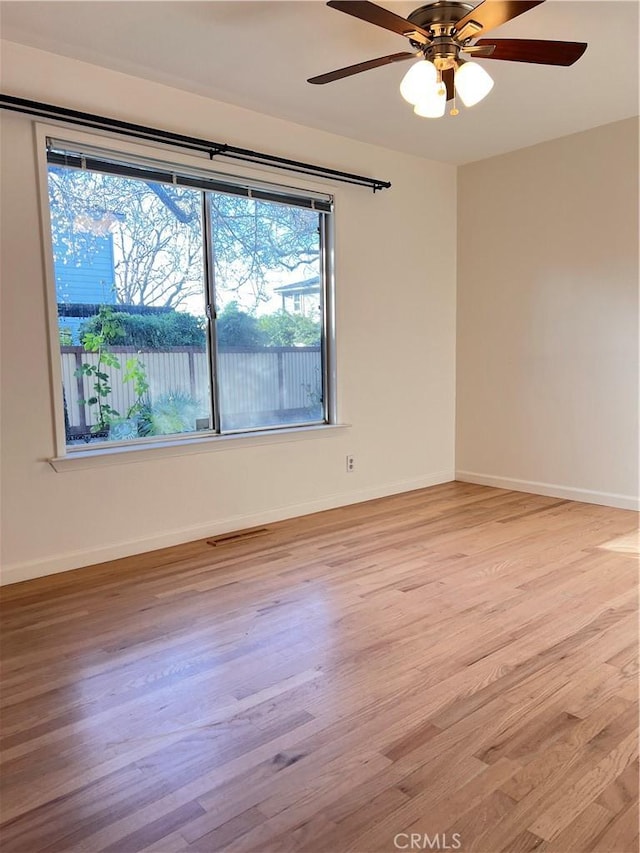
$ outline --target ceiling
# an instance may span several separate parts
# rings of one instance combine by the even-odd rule
[[[109,2],[31,1],[1,3],[0,33],[4,38],[166,84],[296,122],[431,159],[459,164],[484,158],[638,114],[638,0],[550,0],[491,32],[497,37],[542,38],[589,42],[587,53],[572,67],[562,68],[478,59],[495,79],[495,87],[485,101],[453,118],[427,119],[417,118],[397,90],[408,63],[383,67],[324,86],[309,86],[305,78],[384,54],[411,49],[406,39],[326,7],[316,0],[208,2]],[[405,16],[420,3],[382,1],[380,5]]]

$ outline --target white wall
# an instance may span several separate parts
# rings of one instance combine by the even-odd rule
[[[201,136],[391,180],[394,188],[375,195],[364,189],[336,184],[338,356],[340,416],[351,428],[301,440],[224,449],[57,473],[45,460],[55,455],[33,129],[27,116],[2,114],[2,537],[4,578],[11,582],[255,524],[452,479],[454,463],[456,168],[377,148],[23,46],[3,44],[3,89],[6,93]],[[345,473],[345,454],[355,455],[356,472]]]
[[[459,168],[458,178],[457,471],[461,479],[630,508],[638,507],[638,120],[630,119]]]

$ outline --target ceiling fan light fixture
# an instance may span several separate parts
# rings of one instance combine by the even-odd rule
[[[495,83],[482,66],[464,59],[463,54],[489,59],[552,66],[569,66],[578,61],[588,47],[587,43],[551,40],[507,38],[477,38],[540,5],[545,0],[430,0],[424,5],[414,10],[405,18],[372,2],[355,2],[351,0],[328,0],[329,7],[408,39],[413,49],[382,56],[310,78],[308,83],[325,84],[390,64],[417,58],[402,80],[400,90],[402,97],[413,106],[415,114],[426,117],[444,116],[447,100],[453,101],[450,113],[453,117],[459,113],[455,97],[456,92],[466,107],[472,107],[488,95]]]
[[[421,117],[434,118],[438,118],[444,115],[446,108],[447,96],[445,87],[441,84],[436,84],[431,86],[430,90],[427,96],[422,98],[414,107],[414,113]]]
[[[480,102],[483,98],[487,96],[493,87],[494,81],[484,68],[476,63],[470,62],[466,62],[458,68],[455,75],[454,82],[456,91],[462,101],[466,107],[470,107]]]
[[[403,98],[410,104],[415,105],[425,99],[425,95],[437,82],[437,69],[433,63],[421,58],[418,62],[414,63],[402,79],[400,86],[400,92]]]

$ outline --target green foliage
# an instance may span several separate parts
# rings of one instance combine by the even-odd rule
[[[114,346],[130,346],[140,349],[157,349],[187,346],[204,347],[206,342],[205,326],[204,319],[185,312],[172,311],[159,314],[131,314],[124,312],[117,312],[118,324],[106,331],[105,342]],[[100,314],[88,319],[80,328],[81,335],[92,334],[101,327]]]
[[[263,333],[267,344],[273,346],[319,346],[321,339],[321,328],[320,323],[301,315],[288,313],[281,310],[273,314],[261,317],[259,321],[259,326]]]
[[[158,436],[194,432],[199,408],[198,401],[187,394],[179,391],[174,391],[160,397],[151,405],[146,404],[140,414],[139,425],[139,431],[141,436]]]
[[[178,312],[150,315],[134,315],[115,312],[111,306],[102,306],[98,314],[81,326],[81,340],[85,351],[97,354],[96,363],[84,362],[76,372],[76,376],[91,377],[93,394],[79,404],[96,408],[92,432],[99,433],[108,429],[113,440],[194,432],[200,407],[197,400],[180,391],[173,391],[160,397],[152,403],[149,399],[149,384],[144,364],[137,354],[127,359],[123,368],[117,356],[108,348],[113,345],[126,346],[136,345],[160,350],[185,345],[185,334],[192,345],[204,345],[205,333],[201,319],[189,314]],[[234,300],[220,314],[217,321],[218,342],[221,347],[316,346],[320,343],[320,323],[303,316],[282,311],[258,318],[240,308]],[[136,398],[123,417],[109,403],[113,371],[121,371],[122,383],[131,383]],[[315,387],[307,386],[306,390],[311,405],[321,403],[320,379]]]
[[[273,314],[258,318],[240,309],[237,302],[233,301],[227,305],[217,318],[217,334],[218,342],[221,347],[288,346],[318,346],[321,339],[321,324],[301,315],[291,314],[281,310]]]
[[[94,330],[85,330],[81,338],[83,347],[87,352],[96,353],[98,357],[95,364],[84,362],[75,372],[75,376],[90,377],[93,381],[92,388],[93,394],[87,398],[79,401],[80,405],[95,407],[97,412],[97,422],[92,428],[92,432],[97,433],[102,432],[121,419],[120,413],[109,404],[108,399],[112,390],[110,377],[104,368],[109,367],[115,370],[121,370],[120,360],[108,349],[109,341],[120,334],[119,316],[108,306],[101,306],[99,313],[94,319]],[[137,356],[127,359],[122,381],[133,383],[136,399],[128,411],[125,419],[133,418],[143,410],[149,386],[144,365]]]
[[[265,340],[257,319],[252,315],[241,310],[236,301],[231,301],[218,316],[216,327],[218,344],[221,348],[228,347],[245,347],[261,346],[265,344]]]
[[[66,326],[59,326],[59,338],[61,347],[73,345],[73,336],[72,332],[70,328]]]
[[[139,438],[139,424],[137,418],[118,418],[112,420],[109,425],[109,439],[113,441],[118,441],[133,440]]]
[[[117,324],[114,313],[108,306],[102,306],[96,319],[97,323],[96,332],[86,332],[82,337],[82,343],[85,350],[98,355],[97,364],[83,363],[75,372],[76,376],[88,377],[92,379],[93,394],[87,398],[79,401],[80,405],[86,405],[97,408],[97,422],[92,428],[92,432],[96,433],[104,431],[114,419],[120,417],[119,412],[112,407],[107,401],[112,389],[110,383],[109,374],[105,372],[104,367],[121,368],[118,360],[107,348],[107,337],[115,331]]]
[[[115,346],[130,346],[139,349],[160,349],[189,346],[204,347],[206,343],[205,319],[183,312],[170,312],[159,314],[130,314],[123,312],[114,312],[104,305],[99,314],[88,319],[80,328],[80,335],[86,349],[96,351],[99,344]],[[321,338],[321,324],[305,316],[281,311],[257,318],[252,314],[241,309],[236,301],[232,301],[219,313],[217,321],[217,332],[218,342],[221,347],[288,346],[318,346]]]
[[[138,357],[134,356],[126,360],[123,382],[132,382],[136,398],[134,402],[127,412],[127,419],[133,418],[143,410],[147,393],[149,389],[149,385],[144,364],[140,361]]]

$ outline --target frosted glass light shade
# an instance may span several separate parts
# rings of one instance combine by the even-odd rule
[[[414,105],[424,98],[425,94],[437,81],[437,71],[435,65],[431,62],[427,60],[420,60],[414,63],[405,75],[400,85],[400,92],[403,98],[412,105]]]
[[[431,86],[426,97],[424,95],[414,108],[414,113],[421,117],[437,118],[443,116],[445,112],[447,97],[445,85],[435,83]]]
[[[466,62],[459,67],[455,74],[454,83],[457,92],[465,106],[470,107],[476,104],[484,98],[491,90],[494,84],[493,80],[483,67],[473,62]]]

